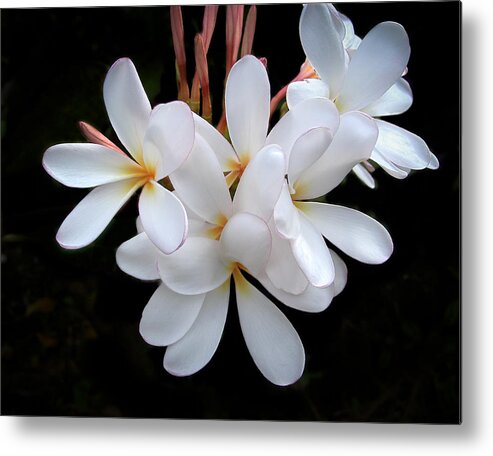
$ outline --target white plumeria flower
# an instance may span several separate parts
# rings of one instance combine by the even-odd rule
[[[369,116],[360,112],[350,112],[342,115],[339,127],[327,151],[322,148],[307,147],[307,142],[316,143],[314,136],[321,136],[325,133],[319,129],[312,130],[297,141],[289,157],[287,175],[289,180],[284,185],[274,211],[274,224],[279,237],[273,237],[273,248],[266,270],[269,277],[275,286],[287,292],[296,294],[304,291],[309,284],[316,287],[326,287],[333,282],[335,274],[334,254],[325,244],[323,236],[349,256],[368,264],[379,264],[385,262],[390,256],[393,250],[392,240],[388,232],[381,224],[364,214],[355,210],[336,205],[306,201],[318,198],[328,193],[340,183],[356,164],[369,158],[378,136],[378,128]]]
[[[289,306],[310,312],[321,311],[329,305],[333,295],[344,287],[347,273],[344,264],[339,264],[337,287],[322,289],[309,286],[304,293],[297,296],[289,294],[275,288],[264,273],[271,249],[271,233],[265,220],[270,219],[284,181],[285,165],[284,155],[277,145],[268,145],[258,152],[245,169],[232,202],[221,167],[208,143],[199,135],[191,155],[182,167],[171,176],[173,185],[189,211],[190,221],[190,234],[182,248],[171,255],[162,255],[149,241],[144,231],[123,244],[117,251],[117,262],[122,270],[138,278],[150,280],[161,278],[162,282],[144,310],[140,326],[141,335],[150,344],[168,347],[164,359],[164,366],[167,371],[178,376],[191,375],[204,367],[215,353],[223,331],[229,302],[230,278],[234,278],[239,318],[246,344],[257,367],[268,380],[277,385],[287,385],[296,381],[303,373],[305,356],[303,346],[297,332],[281,311],[265,296],[245,279],[242,270],[246,270],[255,277],[277,298]],[[200,185],[193,185],[198,178]]]
[[[129,152],[132,158],[112,148],[100,144],[80,143],[54,145],[46,151],[43,158],[43,166],[52,177],[67,186],[81,188],[96,187],[74,209],[63,222],[56,236],[58,243],[68,249],[77,249],[88,245],[100,235],[117,212],[138,188],[143,187],[139,201],[139,212],[148,237],[165,253],[172,253],[183,243],[187,232],[187,221],[185,209],[177,197],[157,182],[173,172],[185,161],[193,146],[195,130],[191,111],[184,102],[175,102],[159,105],[152,110],[134,65],[129,59],[123,58],[114,63],[106,77],[103,90],[105,104],[112,125],[121,142]]]
[[[251,159],[267,144],[273,144],[271,134],[267,135],[269,125],[270,109],[270,84],[265,66],[254,56],[248,55],[241,59],[231,68],[226,85],[225,105],[228,129],[232,147],[219,132],[199,117],[195,117],[198,132],[206,139],[216,153],[223,171],[228,172],[227,181],[229,186],[240,176]],[[276,126],[277,138],[284,138],[280,144],[287,156],[295,140],[312,128],[323,127],[330,129],[332,134],[337,130],[339,119],[339,115],[333,103],[321,99],[307,101],[306,105],[296,110],[288,117],[282,117]]]
[[[355,35],[350,21],[338,13],[332,5],[320,4],[308,4],[303,9],[300,20],[300,37],[305,54],[320,78],[295,82],[289,85],[287,93],[287,102],[290,109],[304,100],[314,97],[326,97],[333,100],[341,113],[358,110],[367,113],[375,118],[403,113],[411,106],[413,98],[409,84],[401,77],[406,70],[410,52],[409,39],[403,27],[395,22],[384,22],[377,25],[361,40]],[[397,178],[405,178],[411,169],[438,168],[438,161],[420,137],[402,128],[379,119],[375,119],[379,129],[379,137],[370,158],[381,166],[387,173]],[[374,187],[374,180],[362,165],[356,165],[354,171],[369,187]]]

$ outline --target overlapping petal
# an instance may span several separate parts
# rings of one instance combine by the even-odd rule
[[[281,149],[276,145],[268,145],[263,148],[250,162],[246,168],[239,182],[233,201],[233,209],[235,213],[242,212],[248,212],[259,217],[267,222],[272,215],[276,203],[279,197],[284,180],[286,169],[285,157]]]
[[[155,179],[159,180],[176,170],[186,159],[190,153],[194,142],[195,134],[195,125],[191,110],[184,102],[179,101],[175,101],[166,104],[162,104],[157,106],[153,109],[143,143],[143,157],[147,169],[155,172]]]
[[[231,198],[224,175],[216,156],[209,145],[201,136],[197,134],[192,152],[183,165],[170,176],[171,181],[180,199],[199,216],[210,223],[217,223],[220,218],[229,218],[232,213],[232,203]]]
[[[241,276],[236,275],[235,279],[238,310],[241,328],[248,349],[255,363],[264,376],[271,382],[280,386],[292,384],[301,376],[304,368],[305,358],[303,345],[295,329],[281,311],[267,298]]]
[[[173,252],[179,248],[183,243],[186,237],[188,229],[188,223],[185,209],[177,197],[172,193],[154,181],[150,181],[144,186],[139,199],[139,211],[143,227],[149,238],[163,253],[168,254]]]
[[[325,98],[311,98],[300,103],[286,113],[272,129],[267,138],[266,144],[278,144],[286,154],[290,152],[295,142],[302,135],[313,128],[322,127],[328,128],[333,135],[338,130],[340,117],[338,111],[333,102]]]
[[[327,287],[334,281],[335,271],[333,262],[328,249],[320,233],[305,216],[304,214],[300,213],[300,233],[298,237],[290,242],[293,254],[296,259],[299,266],[311,284],[316,287]]]
[[[331,94],[337,94],[342,84],[346,70],[346,56],[340,32],[344,27],[338,15],[332,10],[328,8],[323,4],[307,4],[303,9],[300,20],[300,37],[303,48],[308,59],[323,81],[329,86]]]
[[[168,347],[165,354],[163,363],[166,370],[172,374],[178,376],[185,376],[193,374],[201,369],[210,361],[218,346],[222,335],[226,319],[229,300],[230,281],[228,280],[225,284],[206,294],[203,304],[197,317],[189,331],[179,340]]]
[[[298,211],[294,205],[291,197],[287,183],[285,181],[281,193],[274,210],[274,217],[276,230],[284,239],[294,239],[299,235],[300,229],[300,223],[298,213]]]
[[[370,188],[373,189],[375,188],[375,181],[373,177],[369,171],[361,164],[360,163],[356,165],[355,165],[352,170],[361,181]]]
[[[382,22],[373,28],[364,38],[358,48],[353,54],[349,64],[343,86],[337,99],[339,109],[343,112],[361,109],[369,105],[383,95],[401,76],[408,63],[410,52],[409,40],[406,31],[401,25],[394,22]]]
[[[173,292],[166,285],[162,283],[155,292],[144,309],[140,323],[139,329],[142,336],[147,343],[157,346],[166,346],[175,342],[182,338],[191,327],[198,315],[205,298],[205,294],[187,296]]]
[[[323,81],[319,79],[313,78],[294,82],[289,84],[286,95],[286,99],[289,109],[293,109],[297,105],[305,100],[318,97],[329,98],[329,86]]]
[[[211,239],[199,237],[189,237],[180,249],[169,255],[160,255],[158,259],[158,266],[161,277],[164,283],[175,292],[187,295],[199,294],[208,292],[218,287],[225,282],[232,272],[231,266],[225,263],[222,258],[220,246],[218,241]]]
[[[264,286],[266,290],[282,303],[289,307],[306,312],[314,313],[324,311],[330,304],[334,296],[334,286],[332,285],[328,287],[322,288],[315,287],[310,284],[308,284],[304,291],[297,295],[286,292],[274,286],[270,280],[265,276],[259,278],[260,282]]]
[[[317,161],[329,147],[333,138],[333,135],[330,129],[325,127],[317,127],[309,130],[298,138],[295,142],[289,155],[288,162],[288,179],[290,183],[296,182],[302,173]]]
[[[397,82],[390,87],[382,96],[372,103],[364,108],[362,110],[368,114],[375,117],[389,116],[401,114],[408,110],[411,106],[413,101],[413,96],[412,91],[408,82],[401,77]]]
[[[376,119],[376,121],[379,131],[379,135],[375,147],[384,156],[398,166],[413,169],[423,169],[427,167],[431,159],[430,151],[424,140],[418,136],[400,127],[385,121]]]
[[[300,294],[305,290],[308,284],[308,280],[303,272],[300,268],[293,254],[289,240],[281,238],[278,234],[273,221],[271,221],[269,225],[272,236],[271,254],[266,269],[266,274],[275,287],[292,294]]]
[[[360,112],[350,112],[341,116],[341,122],[329,148],[325,154],[307,170],[301,175],[297,182],[293,183],[296,191],[295,196],[296,200],[302,200],[316,198],[329,192],[338,185],[356,164],[369,158],[378,136],[378,129],[373,119]]]
[[[145,133],[151,113],[151,106],[138,75],[135,67],[131,60],[127,58],[123,58],[116,61],[109,70],[104,83],[103,90],[103,94],[106,107],[111,123],[120,140],[124,146],[139,163],[143,164],[143,142]]]
[[[116,255],[116,261],[121,270],[134,277],[143,280],[156,280],[160,278],[157,266],[157,260],[159,253],[155,245],[149,239],[145,232],[142,232],[123,243],[117,250]]]
[[[220,242],[221,252],[226,261],[238,262],[248,269],[254,275],[264,270],[270,254],[271,248],[271,235],[267,224],[257,216],[244,212],[233,215],[229,220],[222,231]]]
[[[384,154],[380,153],[378,149],[375,148],[372,153],[371,158],[376,163],[390,175],[395,178],[400,179],[404,179],[409,175],[410,169],[405,169],[398,166],[388,159]]]
[[[335,271],[335,277],[334,281],[332,285],[335,297],[345,288],[347,282],[348,270],[346,265],[339,255],[331,249],[329,249],[332,259],[334,263]]]

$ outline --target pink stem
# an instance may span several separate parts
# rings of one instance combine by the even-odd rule
[[[82,121],[79,122],[79,127],[83,135],[89,142],[107,147],[116,151],[126,156],[126,154],[117,146],[94,127],[87,123]]]
[[[251,54],[252,50],[253,43],[255,31],[256,23],[257,10],[255,5],[251,5],[249,9],[245,25],[241,49],[241,55],[242,57],[246,55]]]
[[[270,117],[274,113],[278,106],[281,100],[285,97],[289,84],[306,79],[313,77],[315,75],[315,71],[307,61],[301,67],[300,71],[296,77],[288,84],[281,88],[276,95],[272,98],[270,106]]]
[[[186,59],[184,37],[184,31],[182,14],[180,6],[170,6],[170,12],[171,24],[173,43],[176,59],[178,86],[178,99],[187,102],[190,96],[186,72]]]
[[[196,69],[200,83],[200,85],[202,92],[202,117],[206,120],[210,122],[212,121],[212,110],[209,87],[209,80],[207,59],[203,39],[201,34],[197,34],[194,43],[195,51]]]

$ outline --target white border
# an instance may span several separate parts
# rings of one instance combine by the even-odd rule
[[[473,456],[489,454],[493,445],[493,353],[493,300],[491,283],[493,279],[492,252],[493,234],[493,201],[491,187],[491,164],[493,160],[493,146],[490,141],[493,118],[491,111],[493,78],[492,67],[493,24],[490,20],[491,3],[483,0],[464,0],[463,5],[463,226],[462,234],[463,246],[463,422],[462,426],[382,425],[206,421],[81,419],[63,418],[0,418],[0,453],[7,455],[24,454],[73,456],[95,454],[137,455],[151,452],[155,454],[246,455],[270,454],[295,455],[354,455],[403,456],[420,454]],[[5,0],[1,7],[120,5],[184,3],[169,1],[90,1],[69,3],[61,1],[21,1]],[[429,30],[430,44],[440,53],[440,42],[448,37],[437,36],[434,30]],[[447,77],[447,67],[440,77]],[[435,74],[430,81],[437,83]]]

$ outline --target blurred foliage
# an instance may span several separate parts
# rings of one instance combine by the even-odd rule
[[[114,251],[135,232],[136,200],[132,199],[96,243],[80,251],[63,251],[54,240],[57,227],[87,191],[66,188],[51,179],[41,168],[43,150],[56,143],[82,140],[76,122],[86,120],[116,141],[103,107],[102,84],[108,67],[120,56],[132,57],[153,104],[173,99],[176,95],[169,15],[167,7],[2,10],[2,414],[244,419],[456,423],[460,420],[459,175],[459,3],[410,3],[343,4],[339,8],[352,19],[360,36],[385,19],[403,23],[411,37],[412,53],[408,77],[416,98],[411,110],[394,121],[423,137],[441,160],[439,171],[421,171],[400,182],[377,171],[378,188],[373,191],[363,187],[353,175],[326,198],[331,202],[357,208],[375,217],[391,230],[395,246],[394,256],[383,266],[366,266],[346,258],[349,269],[349,285],[324,313],[314,315],[281,307],[299,332],[307,353],[306,372],[297,384],[282,389],[269,384],[256,369],[242,340],[236,308],[231,304],[225,331],[217,353],[207,367],[191,378],[174,378],[162,369],[163,349],[148,346],[138,334],[139,315],[156,286],[129,278],[115,266]],[[254,54],[267,57],[273,94],[296,75],[304,58],[297,34],[300,5],[259,6]],[[210,69],[215,121],[220,117],[224,64],[224,8],[220,8],[216,32],[211,43]],[[192,56],[193,35],[200,29],[202,7],[185,7],[184,12],[188,56]],[[436,30],[439,23],[440,49],[430,45],[429,30]]]

